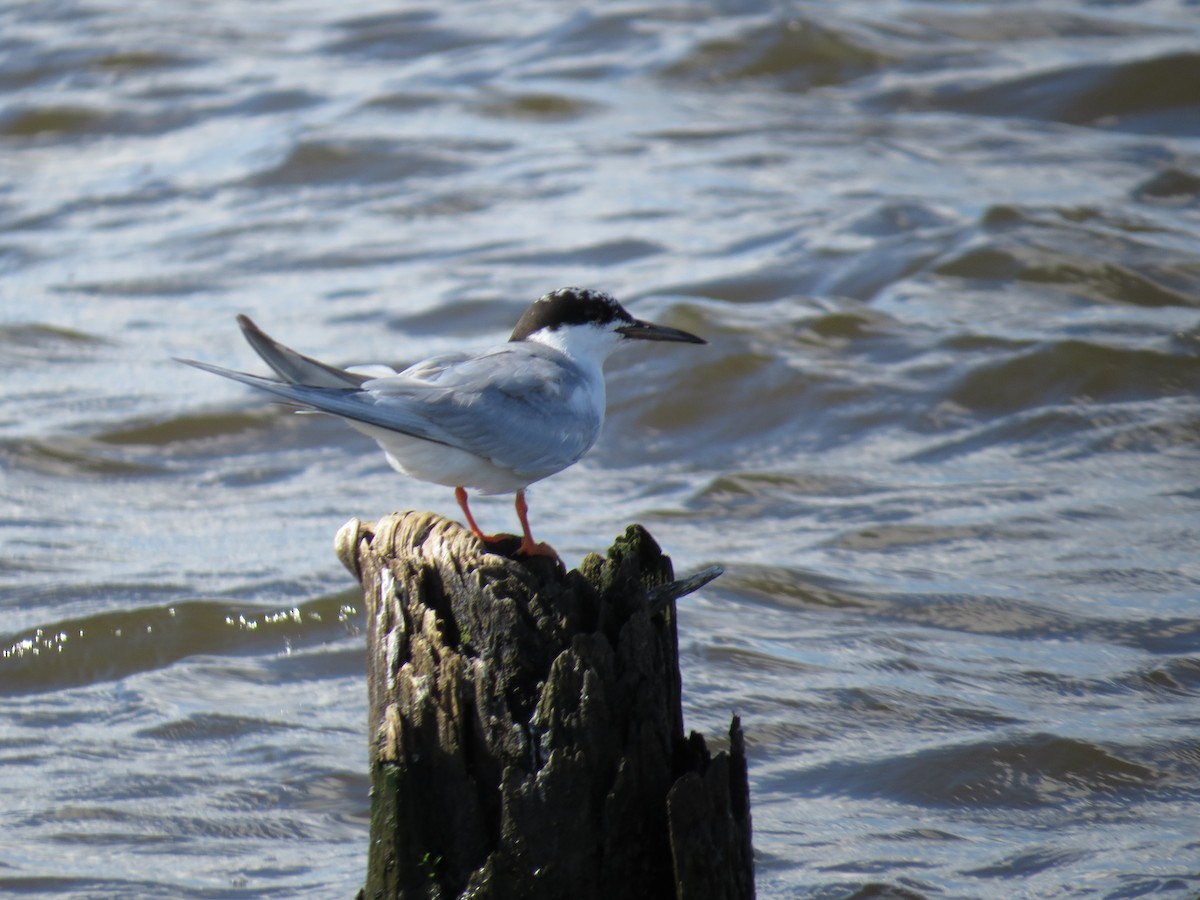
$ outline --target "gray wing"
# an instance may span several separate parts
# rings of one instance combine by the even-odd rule
[[[602,413],[589,402],[589,386],[583,371],[556,351],[534,344],[515,342],[478,356],[447,355],[420,363],[394,376],[364,379],[359,387],[326,386],[342,372],[292,352],[280,366],[294,375],[304,371],[322,384],[285,383],[183,358],[185,364],[250,385],[301,406],[467,451],[522,475],[544,477],[578,460],[593,445],[602,424]],[[303,363],[320,366],[320,373],[312,373]],[[353,373],[343,373],[350,378],[361,378]]]
[[[380,409],[397,404],[408,410],[419,410],[420,417],[451,437],[447,442],[524,475],[546,476],[579,460],[596,441],[603,421],[603,408],[597,410],[586,375],[578,366],[555,350],[537,344],[513,342],[476,356],[456,355],[438,357],[416,365],[395,376],[365,381],[362,390],[376,396]]]

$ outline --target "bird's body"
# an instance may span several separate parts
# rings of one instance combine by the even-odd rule
[[[237,318],[248,341],[282,380],[268,379],[189,360],[183,362],[266,391],[303,408],[337,415],[378,443],[393,468],[414,478],[453,487],[473,532],[487,542],[467,507],[465,487],[487,494],[514,492],[523,530],[521,553],[554,553],[546,545],[533,543],[525,513],[524,488],[577,462],[594,445],[603,424],[605,406],[604,359],[626,339],[705,342],[692,334],[636,320],[607,294],[565,288],[542,297],[526,311],[508,343],[477,353],[454,353],[431,358],[397,372],[385,366],[339,369],[302,355],[274,341],[243,315]]]
[[[396,470],[424,481],[458,487],[473,488],[485,494],[510,493],[555,473],[579,460],[591,447],[601,431],[606,393],[599,366],[579,363],[552,348],[533,342],[514,342],[477,355],[458,354],[431,359],[396,374],[366,381],[361,388],[370,395],[384,424],[350,418],[350,424],[377,441]],[[404,431],[395,430],[400,410],[418,419]]]

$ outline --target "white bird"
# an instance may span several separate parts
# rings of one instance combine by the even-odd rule
[[[333,414],[377,441],[394,470],[418,479],[452,487],[472,532],[486,544],[504,540],[506,535],[484,535],[468,508],[467,487],[486,494],[515,492],[515,507],[523,532],[518,554],[558,556],[548,544],[534,542],[528,522],[524,488],[575,463],[592,447],[600,432],[605,412],[604,360],[629,340],[671,341],[704,344],[704,339],[684,331],[636,319],[607,293],[565,287],[544,295],[525,311],[507,343],[478,353],[451,353],[425,360],[399,372],[382,365],[340,369],[299,354],[273,340],[243,314],[237,319],[248,342],[282,380],[278,381],[187,359],[178,361],[262,389],[308,410]]]

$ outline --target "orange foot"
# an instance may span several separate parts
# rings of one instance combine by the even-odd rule
[[[521,555],[549,557],[561,563],[561,559],[552,546],[544,542],[535,542],[527,536],[522,541],[516,552]]]
[[[484,534],[478,526],[469,508],[467,495],[463,487],[456,487],[455,496],[466,518],[468,526],[472,532],[480,541],[489,546],[505,544],[520,540],[520,544],[515,551],[515,555],[548,557],[561,564],[561,559],[551,545],[543,542],[535,542],[532,537],[527,519],[528,510],[523,491],[517,491],[515,507],[522,526],[523,533],[522,537],[508,533]]]
[[[528,507],[522,489],[516,492],[515,508],[522,526],[523,534],[522,541],[517,553],[528,556],[542,556],[551,558],[562,565],[561,559],[555,550],[548,543],[534,542],[527,519]]]

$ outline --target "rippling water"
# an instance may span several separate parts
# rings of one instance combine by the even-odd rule
[[[456,513],[451,491],[395,477],[370,442],[333,421],[291,415],[238,388],[170,362],[174,354],[254,368],[232,318],[245,311],[286,343],[336,363],[412,361],[436,351],[502,339],[529,300],[566,283],[611,290],[642,315],[707,335],[709,348],[656,348],[613,361],[606,435],[585,462],[535,488],[533,527],[572,563],[636,520],[646,524],[683,569],[721,561],[728,574],[680,611],[689,725],[718,736],[735,710],[748,731],[759,896],[837,899],[882,884],[933,897],[1195,897],[1200,890],[1200,561],[1200,20],[1189,2],[626,3],[575,11],[554,2],[332,5],[307,1],[177,3],[32,0],[0,4],[0,617],[0,787],[5,798],[0,893],[69,897],[351,897],[364,875],[368,813],[362,634],[358,596],[329,546],[341,522],[409,507]],[[512,528],[508,499],[479,501],[484,528]]]

